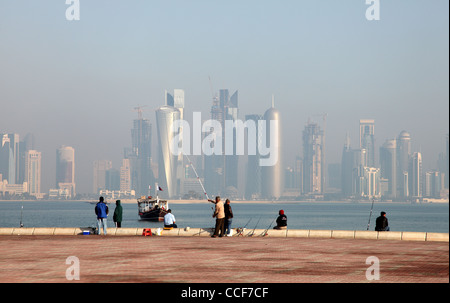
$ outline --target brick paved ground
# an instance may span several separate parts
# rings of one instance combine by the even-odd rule
[[[449,283],[449,247],[447,242],[341,239],[279,238],[218,238],[214,239],[207,237],[149,237],[133,236],[129,237],[99,236],[0,236],[0,282],[76,282],[66,280],[66,270],[71,266],[65,263],[69,256],[76,256],[80,262],[80,282],[86,283],[97,282],[108,282],[219,283],[262,283],[345,282],[366,283],[367,257],[374,256],[380,260],[380,280],[371,282]]]

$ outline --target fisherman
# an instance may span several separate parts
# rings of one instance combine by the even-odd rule
[[[115,221],[116,228],[121,228],[122,217],[123,209],[121,205],[121,201],[120,200],[116,200],[116,207],[114,211],[113,218],[114,223]]]
[[[212,218],[216,218],[216,222],[214,234],[211,236],[215,238],[218,237],[223,237],[224,233],[224,224],[225,218],[224,203],[220,201],[220,196],[216,196],[215,201],[208,199],[208,201],[215,204],[215,208]]]
[[[104,198],[101,196],[98,203],[97,203],[95,208],[95,212],[97,216],[97,234],[100,234],[100,229],[102,226],[103,230],[105,236],[107,233],[107,216],[109,212],[108,206],[104,203]]]
[[[172,227],[173,228],[177,228],[176,220],[174,215],[172,213],[171,209],[169,209],[164,217],[164,227],[168,227],[168,228]]]
[[[375,232],[376,231],[390,231],[390,227],[388,225],[388,220],[386,216],[386,212],[382,211],[380,214],[380,215],[376,220]]]
[[[280,210],[279,212],[279,216],[276,221],[277,223],[277,225],[273,228],[277,230],[282,230],[287,229],[287,216],[285,214],[284,210]]]
[[[224,208],[225,214],[225,220],[224,224],[225,224],[224,230],[224,234],[229,237],[233,236],[232,235],[232,232],[231,227],[233,216],[233,212],[230,203],[231,203],[229,199],[226,199]]]

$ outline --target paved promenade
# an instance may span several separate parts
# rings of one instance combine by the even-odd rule
[[[334,282],[339,283],[449,283],[449,242],[350,239],[232,237],[228,238],[190,237],[99,236],[93,235],[60,236],[56,235],[28,236],[0,235],[0,282],[57,282],[78,283],[141,282],[184,283],[308,283]],[[367,281],[366,272],[374,263],[365,264],[369,257],[376,257],[379,261],[379,280]],[[75,256],[79,262],[79,280],[68,280],[65,273],[74,263],[66,263],[66,258]]]

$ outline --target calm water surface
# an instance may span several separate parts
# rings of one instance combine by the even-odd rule
[[[288,228],[293,229],[361,230],[367,230],[370,213],[371,203],[339,203],[335,202],[325,203],[303,202],[301,203],[278,203],[260,204],[246,203],[232,204],[234,216],[232,227],[242,227],[264,229],[269,228],[276,217],[279,210],[283,209],[288,217]],[[0,227],[19,227],[21,219],[25,227],[78,227],[95,226],[96,218],[94,211],[95,204],[84,202],[35,201],[35,202],[9,201],[0,203]],[[375,228],[375,220],[381,211],[386,211],[391,231],[449,232],[449,204],[419,204],[375,203],[371,218],[370,231]],[[178,227],[213,227],[215,222],[212,216],[212,203],[202,204],[178,204],[172,203],[170,207],[177,220]],[[123,218],[122,227],[145,227],[154,228],[163,226],[162,222],[139,221],[137,204],[123,204]],[[113,227],[112,215],[116,204],[108,204],[110,211],[108,226]]]

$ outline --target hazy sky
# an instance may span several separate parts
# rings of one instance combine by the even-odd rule
[[[153,135],[156,139],[155,109],[164,103],[164,90],[185,89],[186,117],[192,117],[192,111],[201,111],[204,118],[208,118],[212,99],[209,76],[215,91],[225,88],[239,91],[239,115],[242,120],[246,114],[263,113],[271,104],[272,93],[282,118],[285,165],[291,165],[295,155],[302,155],[301,135],[308,118],[322,123],[321,113],[327,113],[327,163],[339,163],[346,132],[350,134],[352,147],[358,148],[359,119],[374,119],[377,148],[387,139],[394,138],[404,129],[411,133],[413,151],[422,151],[425,167],[435,168],[438,153],[445,150],[445,137],[449,131],[449,2],[445,0],[381,0],[380,21],[368,21],[364,15],[368,7],[363,0],[314,0],[302,1],[230,0],[226,1],[196,0],[145,1],[141,0],[80,0],[80,21],[66,21],[66,0],[0,0],[0,132],[16,132],[23,137],[29,132],[35,135],[38,149],[43,153],[43,191],[55,186],[55,149],[62,144],[75,147],[77,192],[90,192],[92,188],[92,161],[99,159],[111,159],[114,167],[119,168],[124,148],[131,145],[130,130],[137,115],[133,107],[146,104],[144,114],[153,124]]]

